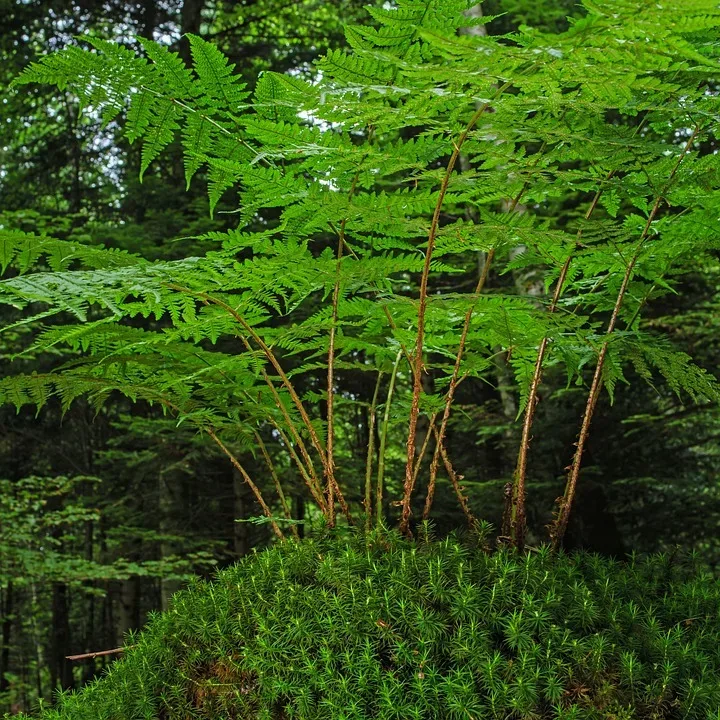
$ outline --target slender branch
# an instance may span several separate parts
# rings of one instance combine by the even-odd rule
[[[206,432],[215,442],[230,460],[233,465],[239,472],[252,491],[266,516],[270,519],[270,524],[273,531],[280,540],[284,540],[285,536],[277,524],[269,507],[265,501],[259,489],[252,480],[243,466],[236,457],[224,444],[211,428],[206,428]]]
[[[364,506],[366,517],[366,522],[365,529],[368,534],[371,528],[372,510],[372,482],[371,478],[372,474],[373,457],[375,441],[374,435],[375,431],[377,401],[383,374],[381,370],[378,374],[372,399],[368,414],[368,440],[366,466],[365,481]]]
[[[400,531],[406,534],[408,533],[411,510],[411,497],[414,485],[413,476],[417,426],[422,385],[421,374],[423,370],[422,358],[423,354],[426,315],[428,299],[428,285],[432,258],[439,225],[441,211],[453,171],[463,145],[469,134],[481,117],[491,106],[490,100],[476,110],[469,122],[456,141],[442,181],[429,230],[427,247],[420,282],[418,309],[418,324],[416,342],[413,357],[413,387],[406,452],[407,456]],[[500,96],[512,84],[509,80],[496,91],[493,100]]]
[[[391,374],[385,405],[383,422],[380,439],[378,462],[378,468],[376,488],[376,514],[377,526],[380,527],[382,520],[382,510],[383,488],[385,461],[385,453],[389,424],[390,408],[400,361],[403,355],[403,349],[398,351]]]
[[[272,478],[285,516],[287,520],[292,520],[291,512],[289,507],[273,462],[272,461],[260,434],[257,430],[254,430],[254,435],[270,472]],[[291,531],[295,537],[299,539],[297,528],[294,523],[290,525]]]
[[[133,645],[131,646],[114,648],[114,649],[92,652],[67,656],[64,658],[70,661],[76,661],[88,659],[93,659],[98,657],[119,654],[123,653],[125,650],[137,647]]]
[[[325,466],[327,503],[328,503],[328,526],[335,527],[335,497],[342,498],[335,475],[334,448],[334,382],[335,346],[338,318],[338,312],[341,284],[341,264],[343,248],[346,243],[346,234],[347,216],[341,220],[338,233],[338,241],[334,284],[332,298],[332,313],[328,349],[327,378],[327,461]],[[348,202],[354,194],[360,171],[359,166],[348,194]],[[350,522],[347,507],[343,507],[345,511]]]
[[[672,169],[664,188],[657,196],[653,205],[633,256],[627,266],[598,357],[582,421],[579,435],[563,496],[559,500],[557,514],[550,526],[550,538],[553,549],[559,548],[566,531],[578,481],[584,449],[588,439],[590,426],[602,385],[602,374],[611,336],[614,331],[637,260],[648,236],[653,222],[661,203],[681,164],[687,155],[700,131],[700,125],[695,125],[694,129]]]

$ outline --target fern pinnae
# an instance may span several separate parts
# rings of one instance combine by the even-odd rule
[[[560,546],[566,530],[579,476],[584,448],[588,438],[590,426],[602,385],[603,368],[608,351],[610,337],[613,333],[624,302],[626,292],[641,250],[649,235],[651,227],[665,194],[672,183],[680,166],[690,151],[701,130],[700,124],[695,124],[691,135],[683,147],[680,155],[673,166],[669,176],[662,189],[656,196],[634,253],[628,262],[605,334],[605,339],[600,348],[593,377],[581,423],[580,432],[563,495],[559,502],[556,515],[550,527],[550,537],[552,546],[555,550]]]
[[[234,308],[223,301],[207,293],[194,291],[185,287],[169,284],[168,287],[182,293],[186,293],[199,298],[205,302],[216,305],[221,308],[232,317],[253,340],[273,366],[280,377],[283,384],[300,414],[308,434],[324,465],[326,461],[318,436],[306,411],[303,404],[290,380],[283,370],[277,358],[270,348],[262,339],[247,321]],[[263,367],[261,374],[273,396],[277,407],[283,415],[285,421],[299,447],[309,473],[308,486],[317,502],[317,494],[322,495],[309,453],[301,436],[283,403],[270,377]],[[241,332],[238,336],[248,352],[253,353],[254,351],[248,339]],[[319,502],[320,507],[324,507],[324,502]]]
[[[418,303],[417,336],[412,358],[413,364],[413,386],[408,433],[406,447],[407,458],[400,527],[400,533],[408,534],[411,509],[410,505],[412,492],[414,487],[413,474],[413,464],[414,460],[420,397],[422,393],[422,385],[421,374],[423,370],[422,356],[424,343],[425,317],[428,299],[428,283],[435,238],[439,228],[440,216],[452,173],[459,157],[462,146],[469,133],[490,106],[492,101],[488,101],[476,110],[464,130],[453,144],[454,148],[441,183],[428,235],[428,240],[420,283]],[[492,100],[496,99],[512,85],[512,81],[507,81],[495,93]]]

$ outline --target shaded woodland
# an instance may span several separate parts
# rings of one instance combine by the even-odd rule
[[[60,689],[79,689],[115,660],[112,655],[71,662],[65,656],[116,648],[194,576],[206,577],[277,540],[241,470],[192,422],[180,422],[160,404],[116,394],[102,403],[56,395],[38,409],[5,395],[0,417],[0,711],[28,711]],[[238,194],[231,189],[208,201],[206,168],[189,181],[180,138],[173,141],[146,169],[140,144],[127,142],[124,115],[105,125],[97,113],[84,111],[76,93],[48,85],[9,85],[27,65],[86,36],[120,42],[139,52],[138,35],[168,47],[189,67],[193,60],[187,33],[215,44],[235,66],[250,92],[270,71],[311,81],[319,71],[313,63],[331,50],[348,46],[344,25],[372,23],[362,1],[136,2],[0,2],[0,228],[135,253],[153,262],[199,257],[213,248],[212,233],[231,233],[238,225]],[[711,391],[673,386],[638,360],[621,366],[596,404],[564,546],[615,558],[682,547],[696,552],[699,564],[715,573],[720,559],[720,409]],[[379,378],[348,364],[337,368],[339,390],[334,405],[323,393],[327,370],[290,351],[284,359],[322,426],[334,411],[335,465],[349,505],[361,509],[368,456],[383,463],[388,489],[385,512],[402,523],[402,508],[389,499],[402,496],[407,460],[406,432],[414,376],[390,361]],[[503,504],[517,467],[524,403],[513,355],[523,348],[499,341],[487,364],[469,369],[455,396],[455,411],[443,431],[447,454],[462,477],[473,517],[503,529]],[[720,356],[720,257],[717,231],[709,228],[704,252],[682,255],[672,273],[634,285],[627,329],[691,357],[713,388]],[[547,366],[538,395],[528,462],[526,545],[545,543],[592,382],[593,362],[583,361],[569,371],[559,362]],[[258,420],[253,438],[233,437],[242,466],[268,496],[274,492],[272,467],[286,482],[284,502],[273,509],[288,514],[299,538],[321,521],[286,438],[276,426]],[[432,278],[436,294],[470,293],[482,277],[485,293],[535,298],[539,307],[551,303],[553,276],[518,260],[517,246],[492,267],[484,250],[449,260]],[[83,355],[83,351],[49,342],[42,353],[33,343],[38,327],[24,321],[24,308],[3,304],[0,344],[3,377],[46,373]],[[488,0],[482,7],[487,35],[502,36],[526,25],[541,32],[562,32],[587,11],[567,0]],[[552,231],[574,230],[589,206],[587,189],[546,201],[524,196],[524,179],[512,194],[490,201],[498,214],[535,215]],[[463,511],[441,471],[434,507],[433,528],[440,537],[464,524]],[[418,414],[413,460],[431,467],[443,406]],[[716,136],[709,131],[692,150],[701,160],[708,194],[717,193]],[[648,123],[651,142],[682,149],[689,137],[658,123]],[[19,277],[38,257],[13,253],[0,249],[6,276]],[[447,391],[446,372],[430,370],[421,377],[429,397]],[[679,194],[673,207],[635,206],[652,219],[671,217],[686,199]],[[155,332],[171,325],[167,318],[141,317],[126,325]],[[384,419],[380,408],[392,382],[405,398]],[[318,293],[300,307],[301,321],[313,316],[328,299]],[[279,313],[269,323],[277,334],[294,327],[296,316]],[[478,220],[460,201],[442,222]],[[255,230],[279,221],[279,210],[261,206]],[[418,294],[422,272],[405,273],[406,295]],[[517,143],[528,157],[545,149],[535,137]],[[608,115],[608,123],[636,130],[644,121]],[[333,251],[334,234],[319,235],[317,256]],[[420,518],[426,489],[418,484],[411,500]],[[602,209],[609,218],[627,199],[620,196]],[[597,322],[606,322],[613,308],[597,304]],[[567,172],[586,167],[576,159],[556,166]],[[221,337],[217,348],[231,353],[234,338]],[[458,165],[471,171],[474,159],[458,154]],[[48,316],[44,329],[60,326],[63,317]],[[417,129],[402,127],[399,139],[410,141]]]

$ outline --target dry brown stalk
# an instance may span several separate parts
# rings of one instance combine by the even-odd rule
[[[67,656],[64,658],[70,661],[76,661],[88,659],[93,659],[98,657],[119,654],[123,653],[127,649],[135,647],[134,645],[131,646],[114,648],[114,649],[92,652]]]

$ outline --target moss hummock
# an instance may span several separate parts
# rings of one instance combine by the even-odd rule
[[[720,583],[688,562],[662,556],[620,562],[585,553],[552,555],[545,547],[521,557],[507,550],[491,552],[453,540],[420,543],[385,535],[370,539],[292,541],[255,554],[208,582],[197,582],[175,597],[170,611],[154,616],[145,631],[132,641],[136,644],[104,677],[79,692],[62,696],[57,708],[43,712],[44,720],[184,720],[297,719],[362,720],[568,718],[709,720],[720,707]]]

